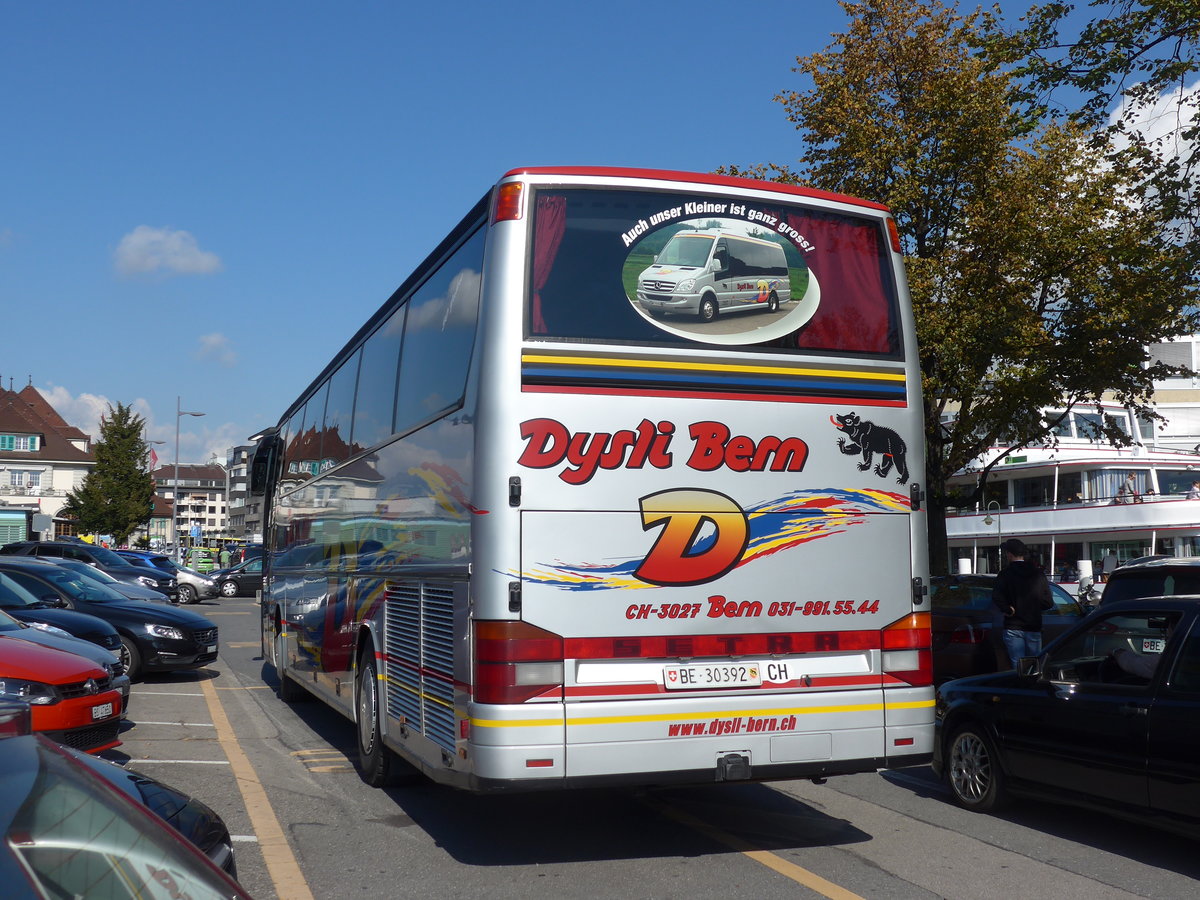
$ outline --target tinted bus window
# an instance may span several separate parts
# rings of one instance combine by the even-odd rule
[[[461,404],[475,333],[483,258],[484,233],[482,229],[474,235],[425,282],[407,304],[408,313],[396,406],[396,431],[406,431],[436,414]]]
[[[401,307],[370,336],[364,344],[356,394],[352,439],[360,448],[368,448],[381,442],[393,433],[393,416],[400,351],[405,319],[406,307]]]
[[[900,358],[902,352],[897,299],[885,233],[879,219],[799,206],[743,203],[659,192],[566,190],[545,189],[534,200],[532,279],[528,315],[530,336],[642,344],[702,344],[755,346],[775,352],[831,353]],[[704,311],[704,297],[712,297],[712,317]]]

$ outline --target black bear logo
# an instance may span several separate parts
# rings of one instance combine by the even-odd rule
[[[860,419],[853,411],[845,415],[831,416],[831,421],[845,436],[838,438],[838,446],[842,453],[849,455],[862,453],[862,462],[857,466],[861,472],[870,468],[874,454],[879,453],[882,457],[881,462],[873,469],[877,476],[886,477],[894,465],[899,476],[897,483],[904,484],[910,479],[906,459],[906,446],[902,438],[892,429],[875,425],[871,422]]]

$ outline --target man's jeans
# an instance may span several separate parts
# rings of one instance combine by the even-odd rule
[[[1042,637],[1041,633],[1014,629],[1003,629],[1003,641],[1013,667],[1016,668],[1018,659],[1025,657],[1035,657],[1041,654]]]

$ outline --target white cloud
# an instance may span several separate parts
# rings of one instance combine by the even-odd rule
[[[237,357],[231,346],[229,338],[221,333],[212,333],[198,337],[198,347],[194,354],[194,358],[203,361],[214,361],[225,367],[233,367],[237,361]]]
[[[1163,158],[1177,157],[1186,158],[1196,151],[1182,134],[1189,128],[1195,128],[1200,117],[1200,79],[1189,86],[1165,90],[1150,102],[1145,102],[1135,90],[1128,93],[1110,116],[1110,125],[1125,120],[1127,131],[1141,134],[1151,145],[1156,147]]]
[[[67,423],[76,427],[92,438],[93,442],[99,439],[100,421],[110,406],[117,406],[105,396],[86,393],[74,396],[63,386],[54,386],[48,389],[42,387],[39,391],[50,405]]]
[[[121,275],[134,275],[162,271],[178,274],[208,274],[222,270],[221,260],[216,254],[201,250],[194,236],[186,231],[140,225],[121,239],[114,254],[114,265]]]

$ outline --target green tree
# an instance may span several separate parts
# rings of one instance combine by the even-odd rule
[[[918,332],[924,392],[931,563],[935,572],[948,569],[944,512],[948,504],[974,500],[947,496],[946,479],[996,443],[1024,446],[1054,439],[1042,410],[1099,401],[1108,391],[1145,415],[1154,380],[1178,371],[1147,359],[1145,345],[1194,330],[1189,304],[1195,301],[1194,257],[1169,234],[1170,216],[1161,204],[1148,204],[1137,188],[1151,176],[1155,160],[1130,148],[1121,149],[1070,121],[1056,121],[1027,101],[1026,84],[1017,78],[1010,59],[980,50],[997,32],[995,18],[981,12],[961,14],[937,1],[865,0],[841,3],[851,21],[824,51],[796,60],[813,87],[776,96],[801,134],[799,167],[770,163],[726,172],[807,184],[883,202],[892,209],[902,236]]]
[[[68,494],[63,510],[64,514],[76,516],[83,531],[110,534],[117,543],[124,543],[133,531],[148,521],[154,494],[154,482],[148,471],[148,446],[143,438],[144,420],[133,413],[131,408],[119,403],[115,409],[110,406],[101,421],[99,438],[94,448],[96,464],[80,486]]]

